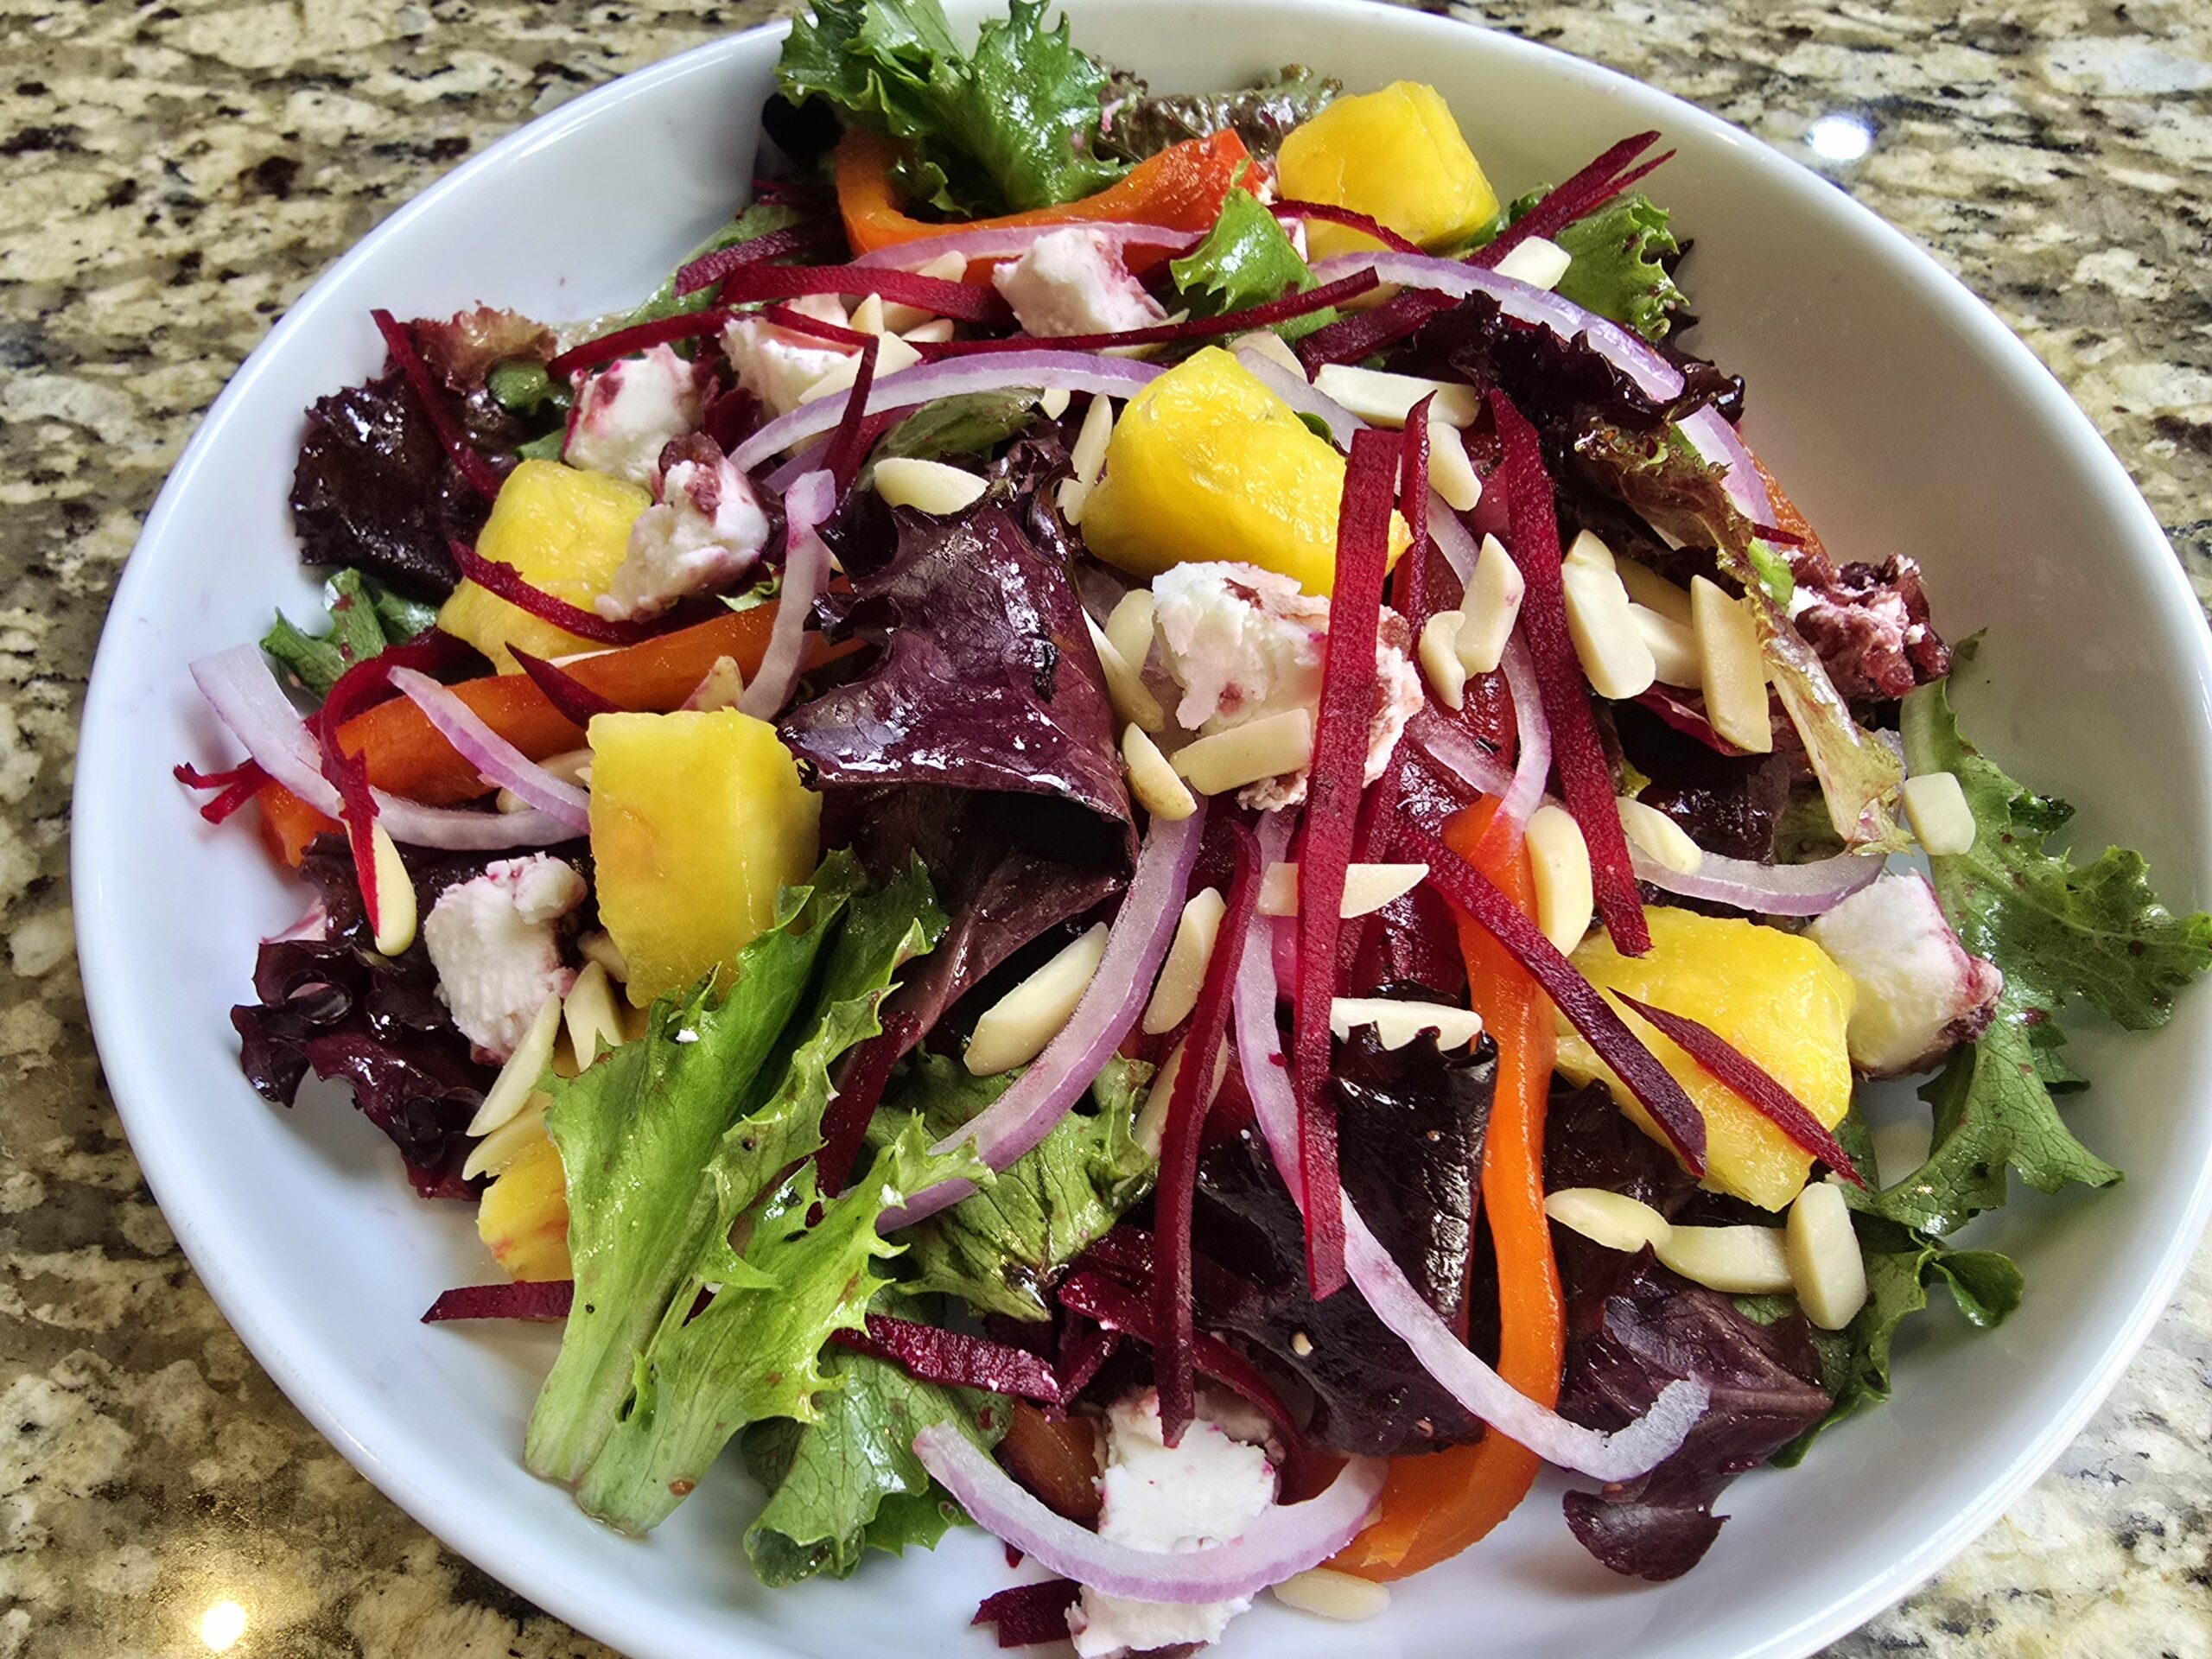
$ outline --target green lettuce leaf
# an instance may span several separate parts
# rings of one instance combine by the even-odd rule
[[[280,613],[262,641],[262,649],[280,665],[289,680],[320,701],[349,667],[381,653],[388,645],[406,642],[435,623],[436,607],[406,598],[356,569],[338,570],[325,584],[323,600],[331,626],[321,634],[307,633]]]
[[[1556,289],[1564,298],[1633,329],[1655,344],[1669,331],[1672,313],[1686,302],[1666,262],[1681,251],[1669,226],[1669,214],[1639,192],[1630,192],[1568,226],[1554,238],[1573,260]]]
[[[915,1433],[938,1422],[954,1422],[975,1445],[988,1450],[1003,1436],[1011,1412],[1001,1396],[913,1379],[898,1365],[863,1354],[830,1350],[821,1366],[834,1385],[821,1397],[819,1415],[811,1424],[783,1418],[757,1424],[747,1432],[742,1448],[749,1470],[772,1496],[745,1535],[745,1548],[762,1583],[775,1588],[819,1574],[847,1578],[871,1547],[896,1554],[910,1545],[931,1547],[963,1517],[956,1503],[938,1489],[911,1449]]]
[[[1007,388],[950,396],[924,405],[889,429],[860,482],[864,489],[872,477],[874,461],[888,456],[933,460],[958,455],[984,455],[1027,427],[1034,417],[1041,397],[1040,391],[1027,388]]]
[[[1071,1111],[1036,1147],[1001,1173],[989,1186],[907,1230],[911,1274],[905,1290],[956,1294],[976,1312],[1035,1321],[1049,1316],[1038,1287],[1050,1273],[1080,1254],[1151,1189],[1158,1165],[1135,1139],[1134,1122],[1146,1095],[1152,1068],[1138,1062],[1114,1059],[1092,1084],[1093,1111]],[[871,1132],[879,1137],[902,1132],[902,1122],[918,1123],[931,1140],[950,1135],[1002,1094],[1020,1071],[977,1079],[953,1059],[922,1053],[908,1062]]]
[[[1935,1139],[1928,1162],[1874,1200],[1881,1215],[1932,1235],[1947,1235],[2005,1200],[2008,1168],[2040,1191],[2117,1182],[2120,1173],[2083,1147],[2061,1119],[2055,1096],[2082,1084],[2063,1058],[2062,1015],[2079,998],[2128,1029],[2164,1025],[2176,992],[2212,964],[2212,916],[2176,916],[2157,899],[2140,854],[2113,847],[2082,868],[2045,842],[2072,815],[2066,803],[2025,790],[1961,736],[1946,681],[1919,688],[1904,701],[1900,727],[1913,772],[1950,772],[1958,778],[1975,819],[1976,840],[1968,852],[1929,860],[1941,907],[1968,950],[1996,963],[2005,980],[1991,1026],[1976,1045],[1956,1051],[1922,1094],[1935,1109]],[[1973,640],[1955,652],[1955,669],[1973,660]]]
[[[1232,188],[1208,237],[1191,253],[1169,262],[1178,294],[1194,317],[1211,317],[1313,289],[1319,283],[1273,213],[1244,188]],[[1287,340],[1295,340],[1337,318],[1331,308],[1274,324],[1274,331]]]
[[[1602,426],[1577,441],[1574,451],[1610,490],[1650,524],[1688,544],[1715,548],[1720,569],[1740,586],[1751,603],[1755,625],[1776,690],[1807,750],[1837,835],[1851,846],[1869,853],[1901,850],[1908,843],[1892,813],[1904,772],[1894,753],[1857,723],[1816,653],[1796,630],[1762,576],[1759,554],[1787,567],[1787,556],[1764,542],[1725,493],[1724,470],[1704,461],[1679,439],[1663,440]]]
[[[1122,168],[1094,155],[1090,143],[1101,122],[1107,72],[1071,44],[1065,14],[1057,30],[1044,29],[1045,0],[1012,0],[1008,16],[984,23],[972,54],[962,51],[937,0],[819,0],[795,22],[778,66],[779,84],[791,99],[821,97],[851,120],[906,142],[912,154],[900,178],[909,194],[945,211],[980,214],[1047,207],[1093,194],[1119,177]]]
[[[567,1170],[576,1293],[562,1350],[533,1414],[525,1456],[533,1471],[577,1484],[580,1504],[619,1528],[641,1532],[665,1517],[738,1427],[767,1415],[810,1416],[821,1381],[815,1359],[830,1330],[859,1323],[880,1280],[871,1264],[897,1249],[875,1236],[875,1218],[949,1161],[931,1159],[919,1135],[884,1148],[868,1177],[818,1210],[809,1155],[819,1147],[835,1061],[878,1031],[877,1008],[900,963],[931,948],[945,924],[918,863],[871,893],[849,853],[827,857],[810,886],[783,893],[776,925],[739,955],[731,994],[716,1002],[706,984],[655,1003],[645,1037],[611,1052],[575,1079],[556,1084],[547,1121]]]
[[[1834,1399],[1829,1413],[1775,1456],[1774,1462],[1789,1467],[1800,1462],[1816,1438],[1829,1427],[1854,1412],[1885,1402],[1891,1396],[1891,1352],[1898,1328],[1906,1319],[1928,1308],[1929,1287],[1940,1282],[1948,1289],[1958,1311],[1980,1329],[1994,1326],[2018,1307],[2025,1288],[2020,1270],[2010,1258],[1994,1251],[1945,1249],[1937,1241],[1863,1213],[1856,1217],[1868,1281],[1868,1301],[1845,1331],[1813,1333],[1822,1364],[1822,1383]]]

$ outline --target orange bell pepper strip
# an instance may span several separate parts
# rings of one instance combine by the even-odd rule
[[[721,657],[730,657],[747,677],[758,671],[779,607],[771,602],[565,665],[571,677],[624,709],[660,712],[680,707]],[[346,753],[364,756],[371,784],[391,793],[433,806],[455,805],[490,792],[481,778],[409,699],[395,697],[352,718],[339,730],[339,743]],[[582,747],[585,734],[555,708],[527,676],[516,673],[484,677],[451,688],[492,729],[535,760]],[[264,840],[276,856],[296,868],[308,842],[336,823],[274,782],[259,793]],[[823,647],[817,638],[809,654],[810,666],[858,646]]]
[[[856,256],[895,245],[982,228],[1101,222],[1141,223],[1192,232],[1210,230],[1240,168],[1251,159],[1240,138],[1231,130],[1177,143],[1141,162],[1116,184],[1077,201],[982,220],[938,222],[913,219],[903,210],[892,183],[892,168],[900,152],[892,139],[864,128],[849,130],[835,153],[836,192],[849,242]],[[1140,270],[1168,257],[1166,251],[1135,251],[1129,263]],[[988,283],[991,261],[972,262],[965,280]]]
[[[1543,1125],[1555,1055],[1554,1014],[1531,976],[1494,939],[1462,917],[1459,927],[1475,1007],[1500,1049],[1497,1084],[1482,1162],[1482,1205],[1495,1247],[1501,1303],[1499,1373],[1509,1384],[1547,1408],[1556,1404],[1561,1380],[1565,1336],[1564,1303],[1543,1205]],[[1477,1444],[1393,1459],[1376,1518],[1331,1565],[1373,1580],[1401,1579],[1457,1554],[1497,1527],[1525,1498],[1541,1465],[1537,1455],[1493,1430]],[[1527,912],[1535,914],[1533,876],[1518,836],[1484,836],[1497,804],[1488,798],[1447,823],[1443,838]]]

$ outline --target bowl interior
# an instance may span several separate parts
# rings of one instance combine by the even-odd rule
[[[226,1008],[246,996],[254,944],[303,908],[246,835],[208,831],[167,774],[173,761],[226,762],[232,752],[189,689],[190,659],[262,632],[272,603],[309,615],[316,585],[299,570],[283,502],[304,405],[378,365],[370,307],[435,315],[480,301],[561,318],[630,303],[744,194],[777,41],[755,34],[723,41],[579,101],[499,146],[393,218],[307,296],[232,383],[168,484],[119,589],[90,696],[79,772],[75,880],[86,982],[110,1081],[148,1176],[198,1270],[276,1381],[352,1460],[444,1539],[535,1600],[630,1653],[882,1656],[996,1650],[965,1624],[977,1598],[1008,1580],[997,1545],[970,1531],[930,1555],[872,1560],[856,1580],[768,1594],[754,1585],[737,1542],[753,1495],[732,1460],[646,1544],[615,1538],[519,1468],[521,1427],[555,1339],[546,1330],[422,1327],[416,1319],[441,1288],[493,1277],[465,1208],[415,1201],[384,1141],[326,1090],[272,1110],[239,1079]],[[1690,343],[1750,380],[1748,434],[1842,559],[1920,555],[1946,632],[1990,632],[1965,702],[1974,735],[2023,779],[2077,803],[2079,845],[2139,845],[2176,904],[2212,896],[2210,691],[2202,621],[2152,519],[2086,422],[2016,341],[1935,264],[1827,186],[1709,117],[1599,70],[1509,39],[1411,12],[1300,0],[1091,0],[1075,10],[1078,41],[1174,88],[1207,88],[1300,60],[1364,89],[1411,76],[1443,90],[1503,193],[1563,175],[1627,132],[1658,126],[1678,151],[1656,188],[1698,245],[1684,275],[1707,321]],[[1535,1659],[1723,1659],[1805,1653],[1903,1592],[1974,1534],[2074,1433],[2170,1292],[2206,1211],[2212,1002],[2194,995],[2163,1033],[2116,1041],[2084,1024],[2073,1053],[2098,1086],[2072,1110],[2085,1140],[2130,1173],[2113,1192],[2024,1201],[1985,1230],[2027,1269],[2030,1300],[2001,1332],[1970,1338],[1946,1317],[1917,1321],[1901,1345],[1897,1402],[1834,1433],[1802,1471],[1750,1477],[1728,1494],[1735,1521],[1695,1573],[1656,1588],[1611,1578],[1567,1536],[1549,1488],[1480,1550],[1399,1589],[1387,1618],[1344,1629],[1262,1606],[1232,1628],[1226,1654],[1443,1654],[1464,1649],[1464,1608],[1479,1601],[1489,1648]]]

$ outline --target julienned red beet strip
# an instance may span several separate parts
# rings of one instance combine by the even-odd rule
[[[823,1125],[824,1143],[816,1154],[819,1189],[826,1196],[842,1191],[895,1062],[918,1037],[918,1021],[909,1014],[893,1014],[883,1022],[883,1030],[856,1050],[846,1063]]]
[[[1317,1301],[1342,1287],[1345,1276],[1333,1103],[1328,1089],[1332,1063],[1331,1003],[1334,994],[1343,891],[1357,824],[1376,683],[1379,627],[1395,491],[1399,441],[1389,431],[1369,427],[1355,433],[1340,503],[1333,588],[1303,828],[1297,938],[1300,974],[1294,1001],[1294,1081],[1298,1099],[1309,1286]]]
[[[835,226],[826,223],[791,226],[704,255],[680,269],[676,276],[675,292],[682,296],[711,285],[744,265],[773,260],[798,252],[834,249],[842,245],[842,234]]]
[[[869,333],[809,316],[781,302],[763,307],[760,315],[787,331],[843,346],[861,348],[879,337]]]
[[[1704,1121],[1688,1095],[1598,991],[1550,942],[1533,921],[1473,866],[1436,837],[1402,820],[1392,839],[1395,855],[1428,864],[1427,884],[1496,939],[1535,978],[1551,1001],[1649,1112],[1693,1175],[1705,1173],[1706,1135]]]
[[[454,423],[408,330],[385,309],[372,309],[371,315],[387,347],[388,354],[399,369],[449,459],[473,490],[488,502],[498,495],[501,479],[483,455],[467,442]]]
[[[1158,1269],[1154,1236],[1131,1224],[1122,1223],[1088,1246],[1074,1264],[1078,1268],[1098,1273],[1135,1290],[1147,1287]],[[1257,1287],[1207,1255],[1192,1251],[1193,1287],[1215,1319],[1230,1323],[1262,1313],[1262,1295]]]
[[[1367,215],[1348,208],[1303,200],[1282,200],[1270,204],[1270,211],[1279,219],[1317,219],[1344,226],[1376,238],[1395,251],[1420,255],[1426,252],[1420,245]]]
[[[1550,237],[1596,208],[1643,176],[1672,155],[1662,156],[1630,172],[1630,164],[1660,137],[1656,129],[1623,140],[1552,190],[1488,244],[1470,257],[1470,263],[1492,269],[1514,246],[1533,236]]]
[[[556,664],[510,645],[508,651],[523,671],[562,716],[580,728],[586,728],[596,715],[622,712],[620,706]]]
[[[1294,347],[1310,377],[1322,365],[1357,362],[1414,333],[1430,317],[1458,302],[1454,299],[1429,289],[1408,289],[1375,308],[1350,315],[1317,330],[1294,343]]]
[[[1080,1586],[1072,1580],[1057,1579],[1036,1584],[1020,1586],[995,1593],[982,1601],[970,1625],[996,1624],[998,1646],[1002,1649],[1066,1641],[1069,1637],[1067,1610],[1079,1599]]]
[[[1567,626],[1554,490],[1536,433],[1510,398],[1494,388],[1488,399],[1502,450],[1501,472],[1508,492],[1509,552],[1525,582],[1519,626],[1528,641],[1554,747],[1554,763],[1566,801],[1587,844],[1599,913],[1616,948],[1626,956],[1641,956],[1651,948],[1640,894],[1618,807],[1611,769],[1598,733],[1581,667]]]
[[[840,510],[868,451],[865,437],[869,421],[865,412],[879,360],[880,339],[870,335],[861,352],[854,383],[823,462],[834,483],[836,505]]]
[[[1311,290],[1209,318],[1193,318],[1115,333],[1068,336],[1016,335],[1001,339],[962,340],[921,344],[918,347],[926,359],[1048,348],[1058,350],[1096,351],[1187,340],[1246,332],[1328,308],[1375,289],[1378,280],[1372,270],[1357,272]]]
[[[1794,1143],[1863,1191],[1867,1185],[1842,1146],[1789,1089],[1719,1033],[1692,1018],[1652,1006],[1618,990],[1615,995],[1687,1052],[1705,1071],[1772,1122]]]
[[[270,779],[257,762],[249,759],[237,766],[220,772],[203,774],[187,762],[172,768],[175,778],[189,788],[219,791],[213,798],[200,804],[196,810],[211,824],[220,825],[247,803]]]
[[[1120,1332],[1101,1325],[1070,1320],[1062,1334],[1056,1368],[1064,1402],[1071,1401],[1093,1381],[1106,1361],[1120,1345]]]
[[[1256,1368],[1226,1344],[1205,1333],[1196,1332],[1192,1360],[1198,1371],[1233,1389],[1268,1417],[1281,1440],[1285,1451],[1284,1486],[1298,1487],[1306,1452],[1303,1437],[1283,1401]],[[1156,1375],[1159,1349],[1150,1310],[1141,1297],[1100,1274],[1078,1272],[1069,1274],[1058,1294],[1062,1306],[1154,1346]]]
[[[547,372],[558,379],[659,344],[716,332],[746,304],[826,293],[851,297],[878,294],[888,302],[912,305],[940,316],[969,322],[1003,324],[1010,315],[995,290],[886,267],[753,265],[741,267],[725,281],[715,307],[633,325],[582,343],[551,360]]]
[[[1057,1406],[1063,1396],[1051,1365],[1039,1355],[994,1341],[893,1317],[869,1313],[865,1332],[844,1328],[831,1333],[837,1344],[897,1363],[918,1380],[1005,1394]]]
[[[1231,992],[1258,897],[1258,851],[1254,836],[1243,824],[1227,821],[1233,860],[1227,903],[1205,970],[1167,1107],[1154,1199],[1154,1240],[1159,1265],[1153,1286],[1153,1325],[1156,1333],[1154,1368],[1164,1443],[1178,1446],[1196,1408],[1192,1368],[1192,1211],[1205,1119],[1212,1100],[1214,1063],[1226,1038]]]
[[[454,538],[448,544],[464,577],[543,621],[581,638],[613,646],[639,644],[665,629],[649,623],[613,620],[550,594],[528,582],[512,564],[486,559],[474,547]]]
[[[480,1319],[559,1320],[567,1318],[573,1300],[574,1281],[523,1281],[457,1287],[442,1292],[422,1318],[423,1323]]]

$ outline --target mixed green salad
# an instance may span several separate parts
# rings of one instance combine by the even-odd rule
[[[1299,67],[1217,95],[1164,95],[1084,52],[1030,0],[963,41],[931,0],[820,0],[785,42],[750,200],[631,313],[563,323],[496,308],[378,324],[384,366],[308,410],[290,505],[328,613],[202,659],[194,680],[248,758],[215,773],[179,766],[211,823],[240,816],[313,895],[299,925],[262,944],[236,1024],[245,1075],[273,1103],[333,1079],[396,1146],[418,1195],[474,1209],[491,1281],[448,1292],[426,1317],[560,1324],[522,1457],[610,1527],[645,1534],[736,1455],[766,1495],[741,1545],[767,1584],[848,1574],[972,1521],[1020,1561],[976,1592],[1002,1645],[1070,1639],[1085,1658],[1208,1643],[1259,1592],[1335,1618],[1376,1611],[1392,1581],[1477,1545],[1559,1464],[1573,1535],[1621,1573],[1671,1579],[1713,1544],[1725,1486],[1891,1393],[1892,1344],[1936,1294],[1986,1326],[2025,1294],[2012,1262],[1953,1238],[2012,1193],[2120,1179],[2069,1123],[2069,1030],[2088,1018],[2152,1028],[2212,957],[2212,918],[2165,909],[2131,851],[2076,863],[2058,842],[2069,815],[1962,735],[1949,689],[1974,654],[1938,632],[1913,552],[1839,561],[1746,445],[1742,380],[1695,353],[1694,278],[1646,132],[1550,186],[1500,198],[1443,97],[1413,79],[1362,92]],[[1921,1122],[1871,1129],[1869,1080],[1920,1077]]]

